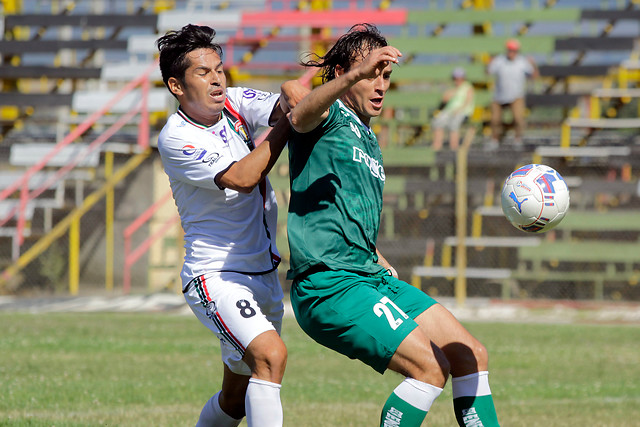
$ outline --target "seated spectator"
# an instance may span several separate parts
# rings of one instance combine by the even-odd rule
[[[432,123],[433,131],[433,141],[432,146],[435,151],[441,150],[443,144],[445,129],[449,130],[449,146],[451,150],[457,150],[459,144],[460,132],[460,128],[463,122],[470,116],[474,109],[474,91],[473,87],[466,79],[466,74],[464,69],[458,67],[453,70],[452,77],[454,83],[454,87],[449,89],[443,94],[442,103],[444,106],[435,117]]]

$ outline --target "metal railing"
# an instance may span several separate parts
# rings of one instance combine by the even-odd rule
[[[110,169],[105,171],[105,175],[109,177],[101,188],[88,196],[80,207],[75,209],[27,251],[15,259],[13,263],[3,271],[0,277],[0,288],[9,280],[45,250],[68,229],[69,233],[69,288],[72,295],[78,292],[79,266],[77,256],[79,252],[79,220],[100,198],[105,197],[109,200],[113,199],[110,195],[116,183],[123,179],[150,154],[149,143],[149,116],[147,103],[150,85],[149,75],[157,65],[155,61],[144,73],[124,86],[113,98],[74,129],[16,181],[0,193],[0,201],[5,200],[19,190],[20,203],[11,209],[9,213],[0,220],[0,227],[15,217],[17,224],[15,229],[14,244],[18,246],[16,253],[19,254],[20,247],[24,242],[25,215],[28,203],[40,195],[53,184],[62,179],[91,152],[97,150],[126,124],[139,114],[137,145],[141,152],[114,174]],[[87,131],[103,116],[123,98],[138,87],[142,90],[140,101],[90,143],[85,150],[80,151],[68,164],[58,170],[43,184],[33,191],[29,191],[28,182],[33,175],[47,166],[50,160],[66,146],[72,143]],[[107,247],[113,250],[113,228],[107,224]],[[112,254],[107,254],[107,269],[113,269]],[[107,289],[112,288],[112,274],[107,273]],[[113,210],[113,203],[107,203],[107,210]],[[113,162],[108,162],[111,169]],[[107,219],[114,216],[107,214]]]

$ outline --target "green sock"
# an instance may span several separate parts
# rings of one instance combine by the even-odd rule
[[[454,410],[458,424],[462,427],[499,427],[497,416],[492,397],[490,394],[483,396],[466,396],[457,398],[453,400]]]
[[[415,407],[403,400],[394,393],[392,393],[386,402],[381,415],[380,427],[407,427],[420,426],[427,413]]]

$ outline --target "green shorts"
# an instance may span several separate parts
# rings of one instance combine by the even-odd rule
[[[360,360],[380,373],[385,371],[393,355],[402,341],[417,327],[415,318],[437,302],[422,291],[405,282],[391,276],[386,272],[373,276],[344,271],[320,271],[294,281],[291,288],[291,301],[296,318],[302,329],[312,338],[319,343],[351,358]]]

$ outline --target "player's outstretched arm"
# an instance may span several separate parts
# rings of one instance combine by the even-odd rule
[[[264,141],[250,153],[239,161],[235,162],[216,176],[215,181],[220,187],[232,189],[242,193],[250,193],[267,175],[280,155],[288,140],[290,132],[290,125],[288,117],[285,116],[280,119],[272,129]]]
[[[368,78],[374,78],[382,72],[389,62],[398,63],[402,52],[391,46],[387,46],[370,52],[368,56],[348,71],[336,65],[336,78],[314,89],[291,111],[291,123],[294,129],[301,133],[306,133],[316,128],[328,115],[328,108],[355,84],[359,81]]]
[[[281,85],[281,92],[280,97],[271,114],[269,120],[269,125],[272,126],[285,115],[302,99],[311,91],[298,80],[288,80]]]

